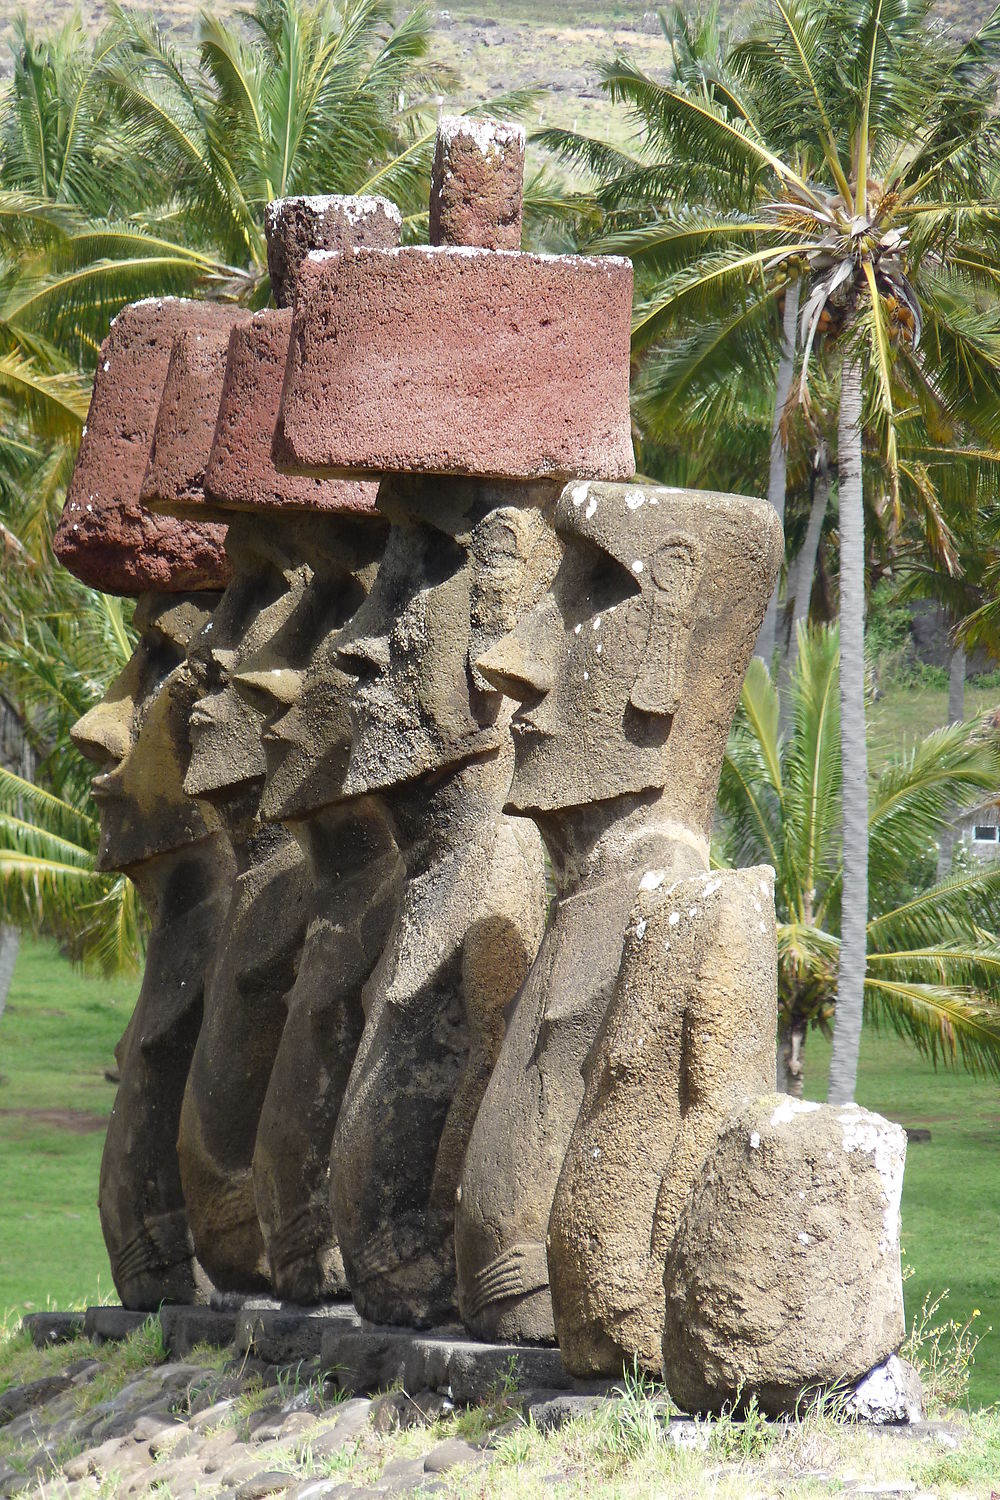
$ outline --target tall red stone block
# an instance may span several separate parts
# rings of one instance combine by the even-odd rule
[[[301,269],[276,447],[279,465],[298,470],[459,474],[518,479],[585,477],[628,478],[634,473],[628,400],[632,270],[630,261],[612,257],[549,256],[458,247],[412,247],[393,251],[357,250],[351,254],[311,254]]]
[[[219,330],[227,337],[233,312],[216,304],[168,298],[134,303],[119,313],[101,347],[89,413],[54,544],[57,558],[87,584],[107,592],[134,596],[145,591],[180,592],[220,589],[230,574],[224,548],[226,527],[154,515],[139,500],[174,339],[181,331]]]
[[[521,248],[525,132],[520,126],[464,117],[444,116],[439,123],[431,180],[429,236],[432,245],[446,244],[517,250]]]

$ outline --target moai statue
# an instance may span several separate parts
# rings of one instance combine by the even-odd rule
[[[257,1124],[252,1166],[254,1197],[273,1288],[279,1296],[300,1304],[328,1300],[348,1291],[330,1210],[329,1157],[336,1118],[363,1025],[361,990],[381,951],[400,899],[401,862],[383,812],[371,798],[341,798],[351,739],[348,699],[355,683],[337,666],[334,651],[340,628],[368,592],[384,547],[388,523],[373,509],[374,483],[281,475],[270,456],[291,329],[291,310],[283,306],[258,315],[232,337],[206,487],[217,503],[240,508],[235,527],[283,535],[312,574],[280,629],[239,652],[229,683],[259,719],[265,774],[260,805],[261,818],[289,829],[305,856],[311,889],[308,925]],[[370,242],[392,240],[400,222],[394,207],[378,199],[292,199],[269,204],[267,222],[272,284],[279,304],[290,300],[291,272],[307,249],[330,242],[330,224],[354,223]]]
[[[546,1243],[553,1198],[583,1099],[585,1065],[614,993],[628,920],[639,891],[655,882],[685,881],[706,871],[717,783],[731,718],[780,559],[781,535],[773,510],[757,500],[645,486],[574,483],[560,496],[556,524],[566,550],[551,592],[511,635],[480,659],[480,671],[522,705],[513,718],[516,764],[509,802],[538,823],[549,851],[559,895],[539,956],[517,1001],[467,1152],[456,1220],[460,1304],[465,1325],[482,1338],[545,1343],[555,1337]]]
[[[230,573],[223,548],[225,527],[155,517],[138,502],[174,336],[184,330],[228,328],[232,315],[210,304],[167,299],[132,305],[119,314],[102,346],[88,419],[55,542],[56,556],[85,582],[104,591],[138,597],[134,620],[140,636],[133,656],[100,703],[74,726],[73,741],[103,769],[93,784],[102,824],[97,868],[124,871],[135,883],[152,921],[145,971],[134,1013],[116,1051],[121,1076],[102,1156],[98,1207],[115,1285],[125,1307],[150,1311],[164,1302],[191,1302],[205,1295],[208,1284],[194,1257],[177,1161],[176,1140],[181,1101],[202,1014],[205,975],[213,961],[235,874],[231,852],[215,818],[184,793],[190,707],[178,669],[191,636],[206,623]]]
[[[428,1325],[454,1315],[454,1204],[465,1147],[503,1033],[503,1013],[533,959],[543,920],[540,844],[528,825],[501,816],[511,769],[508,706],[474,663],[540,597],[554,573],[558,553],[550,515],[561,478],[577,472],[621,476],[632,472],[627,399],[631,267],[619,260],[532,256],[505,248],[518,217],[523,137],[508,127],[445,120],[439,137],[431,215],[442,236],[453,231],[460,193],[445,201],[459,164],[468,199],[477,173],[504,184],[502,224],[480,209],[476,247],[447,245],[308,259],[300,279],[276,451],[295,472],[385,473],[377,504],[393,523],[373,592],[339,639],[338,658],[358,678],[345,796],[377,795],[392,821],[408,875],[402,909],[363,996],[366,1024],[337,1125],[330,1163],[334,1220],[353,1297],[362,1314],[381,1321]],[[511,206],[510,175],[517,183],[517,212]]]
[[[548,1258],[556,1331],[567,1370],[585,1378],[618,1376],[633,1365],[660,1376],[664,1309],[663,1268],[687,1198],[726,1119],[757,1096],[774,1088],[777,1011],[777,962],[772,869],[759,867],[711,872],[679,880],[664,871],[645,874],[628,926],[622,963],[607,1017],[585,1064],[583,1099],[559,1178],[549,1223]],[[741,558],[734,552],[717,558],[737,578]],[[712,664],[707,660],[699,682],[710,692]]]
[[[192,644],[185,667],[197,688],[187,789],[217,810],[233,846],[239,870],[181,1113],[178,1156],[198,1255],[220,1289],[245,1294],[271,1285],[271,1268],[256,1206],[251,1165],[259,1121],[314,905],[313,874],[299,846],[283,827],[261,820],[259,802],[266,768],[261,740],[264,712],[256,694],[238,690],[233,680],[297,615],[317,564],[336,585],[322,600],[330,620],[347,617],[361,600],[381,548],[384,525],[346,522],[334,546],[320,510],[372,511],[375,484],[283,480],[274,473],[269,454],[289,333],[290,311],[281,308],[243,319],[223,346],[182,340],[175,347],[146,483],[151,505],[177,513],[222,516],[231,521],[227,545],[233,574],[210,626]],[[400,223],[398,211],[383,199],[293,199],[287,213],[272,204],[268,224],[277,295],[285,302],[293,293],[295,267],[305,248],[395,243]],[[186,442],[179,444],[170,434],[181,413],[186,413]]]

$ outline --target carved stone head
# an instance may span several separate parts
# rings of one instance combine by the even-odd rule
[[[344,778],[345,796],[386,789],[433,771],[446,769],[499,746],[507,733],[502,694],[475,669],[474,658],[500,637],[539,596],[556,571],[557,545],[550,523],[555,489],[546,483],[514,487],[485,480],[401,478],[382,484],[378,507],[392,522],[385,555],[369,597],[346,627],[337,645],[338,663],[358,681],[351,701],[352,733],[350,759]]]
[[[518,811],[551,811],[666,786],[671,809],[684,825],[704,830],[710,823],[721,758],[748,662],[780,558],[781,529],[773,510],[763,502],[739,496],[636,485],[577,483],[564,488],[556,508],[556,528],[564,544],[563,558],[551,589],[514,631],[478,659],[483,676],[521,703],[512,720],[517,760],[509,804]]]
[[[241,652],[232,679],[233,688],[261,718],[261,741],[266,771],[260,811],[264,820],[294,822],[340,799],[350,755],[351,731],[350,700],[356,681],[341,667],[335,650],[343,628],[371,589],[384,548],[388,527],[382,516],[303,517],[298,529],[298,552],[311,570],[311,578],[282,624],[252,652]]]
[[[214,830],[214,822],[183,790],[189,752],[188,722],[192,701],[181,666],[190,638],[207,623],[219,594],[146,594],[140,597],[134,620],[140,636],[132,657],[99,703],[76,723],[71,734],[78,749],[102,768],[92,787],[100,812],[100,839],[97,868],[104,871],[126,871],[158,855],[198,841]]]

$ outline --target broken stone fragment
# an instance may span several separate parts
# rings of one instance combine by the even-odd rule
[[[247,322],[251,314],[242,309],[230,309],[228,326],[184,331],[175,338],[157,417],[149,459],[140,497],[152,509],[183,515],[193,511],[212,516],[204,486],[223,386],[231,327]]]
[[[227,337],[234,311],[211,303],[168,298],[131,303],[114,320],[101,348],[87,423],[54,543],[55,556],[90,587],[131,596],[147,591],[187,592],[222,588],[230,573],[224,550],[225,526],[153,515],[139,500],[174,339],[180,332],[219,330]]]
[[[663,1375],[670,1396],[687,1412],[713,1412],[755,1396],[766,1414],[793,1412],[800,1400],[823,1389],[853,1384],[898,1350],[905,1333],[900,1265],[899,1210],[906,1146],[903,1128],[855,1105],[824,1106],[775,1095],[759,1099],[730,1119],[709,1156],[684,1209],[666,1261]]]
[[[496,250],[520,250],[521,244],[525,132],[521,126],[465,117],[443,116],[439,123],[431,180],[429,228],[430,243],[475,246]]]
[[[295,297],[298,276],[302,263],[309,252],[322,249],[332,251],[351,249],[354,245],[378,247],[398,244],[401,230],[401,215],[397,206],[381,196],[312,195],[281,198],[268,203],[265,214],[268,267],[274,299],[278,308],[291,308]]]
[[[590,476],[619,479],[634,473],[628,399],[632,269],[629,261],[611,257],[547,256],[452,246],[310,254],[301,271],[275,452],[279,466],[301,471],[432,473],[522,479]]]

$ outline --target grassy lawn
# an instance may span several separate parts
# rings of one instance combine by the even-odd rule
[[[109,982],[81,977],[52,945],[23,942],[9,999],[0,1027],[0,1309],[59,1306],[113,1292],[96,1209],[98,1171],[106,1119],[114,1099],[114,1085],[106,1081],[103,1071],[113,1064],[113,1048],[125,1026],[137,988],[137,981]]]
[[[918,684],[902,685],[890,682],[884,685],[877,699],[869,705],[868,732],[870,769],[874,772],[879,770],[889,756],[903,743],[910,747],[919,738],[944,725],[947,720],[947,688]],[[1000,707],[1000,687],[984,688],[969,682],[965,695],[965,715],[969,719]]]

